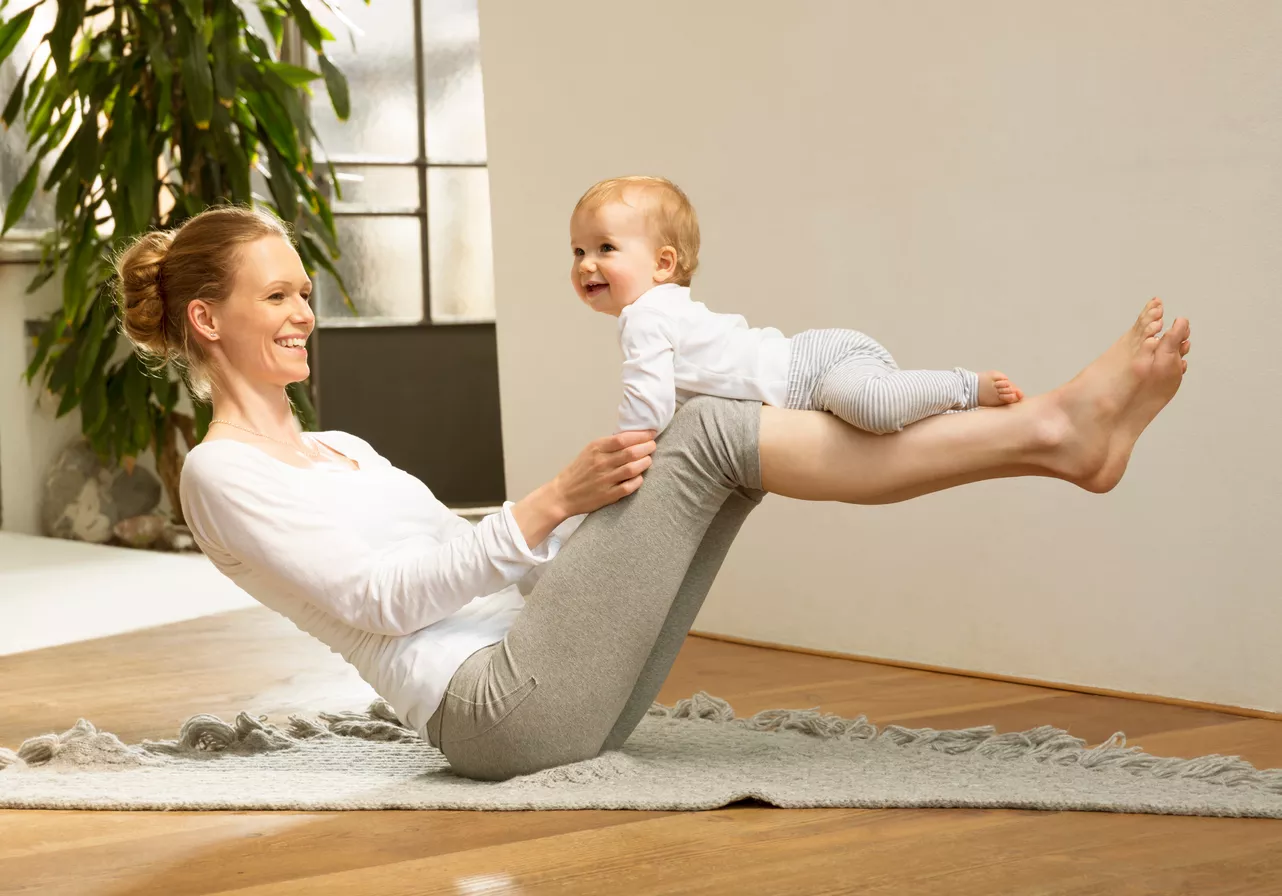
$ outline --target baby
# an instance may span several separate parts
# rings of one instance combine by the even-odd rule
[[[619,337],[623,355],[623,397],[618,410],[618,431],[666,429],[678,404],[697,394],[755,400],[781,408],[828,411],[856,427],[874,433],[891,433],[931,415],[1020,401],[1024,394],[999,372],[900,370],[886,348],[864,333],[843,329],[810,330],[788,338],[775,328],[749,328],[741,315],[715,313],[690,297],[690,284],[698,262],[700,237],[696,215],[684,192],[668,180],[655,177],[625,177],[599,182],[581,197],[571,217],[572,282],[581,300],[594,310],[619,317]]]

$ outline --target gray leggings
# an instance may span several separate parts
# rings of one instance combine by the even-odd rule
[[[444,698],[426,726],[429,741],[443,751],[456,774],[495,781],[585,759],[622,745],[651,706],[743,521],[762,499],[758,445],[760,403],[699,396],[684,404],[660,438],[643,486],[634,494],[589,515],[540,578],[506,638],[471,655],[452,678]]]

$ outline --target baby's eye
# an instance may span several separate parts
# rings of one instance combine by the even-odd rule
[[[614,251],[615,247],[612,245],[607,243],[608,244],[602,244],[601,249],[602,252],[607,252]]]
[[[573,253],[575,257],[579,257],[585,254],[583,249],[578,248],[573,249]]]

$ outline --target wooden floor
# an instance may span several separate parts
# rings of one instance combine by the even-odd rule
[[[742,805],[703,813],[581,811],[529,813],[437,812],[227,813],[0,812],[0,893],[78,894],[379,894],[828,894],[1282,894],[1282,821],[983,810],[784,810]],[[338,658],[265,610],[253,609],[90,642],[0,658],[0,744],[14,748],[27,735],[67,729],[81,716],[133,743],[145,737],[172,737],[183,720],[199,710],[228,717],[245,708],[282,719],[287,712],[364,707],[371,693]],[[1282,722],[776,651],[691,638],[660,698],[667,703],[702,689],[729,699],[741,716],[766,708],[815,706],[847,716],[865,713],[873,723],[945,728],[991,723],[1003,731],[1055,724],[1094,744],[1120,729],[1148,751],[1165,755],[1237,754],[1262,767],[1282,767]]]

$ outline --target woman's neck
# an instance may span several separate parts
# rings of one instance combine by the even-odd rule
[[[213,419],[224,421],[253,431],[273,439],[290,442],[298,438],[299,429],[285,390],[278,386],[255,386],[245,383],[214,385],[212,399]]]

